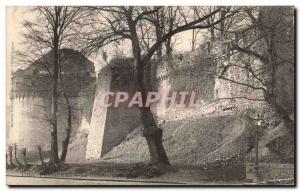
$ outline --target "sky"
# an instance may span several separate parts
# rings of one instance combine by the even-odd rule
[[[12,43],[15,50],[21,50],[25,48],[22,44],[23,39],[22,34],[23,31],[22,24],[25,20],[30,20],[34,19],[34,13],[27,11],[29,7],[24,7],[8,6],[6,9],[6,25],[7,23],[6,32],[6,47],[7,61],[8,71],[12,70],[10,66],[12,61],[11,62]],[[180,33],[176,37],[176,42],[175,51],[180,52],[190,51],[191,47],[192,31],[188,31]],[[104,64],[104,62],[100,53],[93,57],[89,57],[90,60],[95,63],[95,67],[97,72]],[[199,41],[203,41],[205,40],[203,36],[199,35]],[[124,46],[120,48],[126,51],[128,45],[124,45]],[[103,51],[109,51],[112,47],[108,47]],[[12,69],[15,70],[15,68]]]

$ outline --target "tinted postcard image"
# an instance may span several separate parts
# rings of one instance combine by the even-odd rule
[[[295,186],[295,54],[295,8],[290,6],[83,6],[7,6],[6,11],[7,50],[6,151],[6,181],[8,185],[90,185],[197,186],[269,186],[274,185]]]

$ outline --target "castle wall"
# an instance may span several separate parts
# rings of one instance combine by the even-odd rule
[[[12,108],[10,112],[11,117],[9,133],[9,145],[12,146],[16,144],[18,148],[24,148],[37,151],[37,147],[39,144],[44,152],[50,150],[50,140],[52,126],[51,123],[51,108],[52,80],[47,73],[48,72],[33,64],[24,69],[20,69],[13,73],[11,83],[12,87],[11,94]],[[72,108],[72,125],[70,142],[72,142],[80,126],[84,126],[83,122],[90,123],[91,117],[91,103],[94,99],[95,87],[94,64],[87,59],[77,51],[70,49],[62,49],[61,51],[64,57],[64,61],[61,65],[63,85],[59,83],[58,90],[58,112],[57,127],[58,149],[61,150],[63,141],[66,136],[66,132],[68,116],[68,108],[62,92],[66,93]],[[50,51],[35,62],[42,62],[49,67],[52,71],[53,51]]]
[[[162,95],[171,91],[171,86],[169,78],[169,71],[168,67],[167,62],[164,62],[164,63],[157,66],[156,71],[155,79],[157,83],[157,86],[158,92]],[[156,104],[151,106],[151,110],[155,116],[156,116],[160,119],[165,119],[165,117],[167,113],[167,107],[166,103],[160,102]]]
[[[114,65],[112,64],[103,68],[98,75],[98,78],[94,104],[91,122],[89,129],[89,132],[86,150],[86,160],[99,160],[104,154],[123,141],[130,132],[137,127],[141,125],[141,122],[139,113],[139,109],[135,107],[130,108],[126,106],[110,107],[104,107],[100,105],[99,100],[102,93],[107,92],[128,92],[131,96],[131,94],[136,92],[136,88],[135,83],[134,76],[131,63],[126,60],[119,60]]]
[[[101,156],[123,141],[126,137],[128,133],[129,133],[134,129],[142,124],[140,118],[140,114],[139,110],[136,106],[130,107],[120,105],[117,107],[109,107],[107,111],[107,115],[103,141],[103,145],[102,149]],[[132,68],[133,67],[129,64],[122,63],[125,65],[118,65],[112,68],[112,78],[110,86],[110,91],[115,92],[129,92],[129,97],[138,90],[137,89]]]
[[[259,90],[255,90],[251,88],[235,83],[225,80],[221,78],[216,78],[215,81],[214,91],[214,95],[215,99],[224,98],[228,98],[241,96],[245,96],[251,98],[261,98],[263,93]],[[237,58],[233,57],[228,60],[223,62],[224,63],[218,63],[219,67],[216,72],[219,75],[223,74],[223,78],[224,77],[233,81],[243,83],[255,86],[254,84],[257,80],[253,77],[251,77],[251,75],[245,68],[234,66],[229,67],[226,71],[223,66],[229,65],[232,61],[232,63],[235,63]],[[248,61],[252,63],[252,67],[259,66],[262,64],[259,60]],[[243,62],[239,64],[243,66]]]
[[[15,144],[19,147],[23,148],[27,148],[29,150],[34,150],[39,144],[43,148],[50,148],[50,131],[48,121],[41,119],[47,115],[47,111],[43,107],[43,105],[47,104],[43,98],[39,97],[21,97],[19,98],[14,98],[13,103],[13,125],[10,130],[9,142],[10,146]]]
[[[100,159],[102,150],[102,146],[104,134],[104,131],[106,123],[107,112],[107,108],[101,107],[100,108],[99,101],[99,97],[102,93],[110,91],[111,78],[112,72],[111,74],[111,69],[107,67],[107,68],[102,69],[98,75],[97,83],[96,87],[96,91],[94,100],[93,109],[89,131],[86,149],[86,154],[85,156],[87,160],[95,160]]]
[[[87,87],[80,93],[78,98],[76,98],[76,107],[77,107],[75,115],[77,116],[75,120],[73,117],[73,124],[71,134],[71,137],[66,158],[66,162],[72,163],[81,162],[85,161],[86,155],[87,141],[88,133],[90,128],[92,117],[93,108],[95,97],[95,83],[93,83],[92,86]],[[77,124],[75,126],[74,123],[75,123]]]
[[[107,112],[107,119],[105,127],[105,132],[104,130],[105,135],[103,138],[102,146],[101,155],[102,156],[109,151],[115,146],[116,146],[123,141],[132,130],[136,128],[142,124],[141,119],[140,121],[139,109],[137,108],[120,107],[118,108],[109,108]]]
[[[224,109],[229,108],[234,108],[241,112],[247,111],[248,109],[253,110],[253,109],[262,108],[262,105],[266,105],[261,101],[254,101],[255,99],[262,100],[263,98],[263,91],[259,89],[254,89],[249,86],[258,87],[263,87],[259,80],[256,79],[247,68],[249,64],[253,71],[258,70],[262,68],[263,64],[260,60],[253,57],[248,57],[247,54],[232,54],[232,55],[224,57],[219,58],[216,63],[217,67],[215,71],[218,76],[215,78],[214,95],[213,95],[215,100],[222,100],[222,106]],[[214,41],[212,48],[212,55],[229,54],[231,53],[230,43],[223,40]],[[258,48],[259,46],[261,50],[256,50],[254,51],[263,53],[263,49],[264,50],[262,41],[257,41],[253,46]],[[240,39],[233,43],[236,43],[243,48],[245,39]],[[253,31],[253,35],[256,36],[256,31]]]
[[[209,63],[208,61],[203,59],[204,55],[203,51],[197,50],[191,55],[187,55],[182,58],[182,60],[174,58],[170,61],[162,64],[159,64],[157,72],[156,78],[158,82],[158,91],[162,93],[175,92],[188,92],[190,93],[195,92],[196,100],[204,105],[199,108],[193,108],[189,107],[183,108],[179,108],[172,106],[168,106],[164,103],[157,104],[151,108],[154,114],[159,120],[159,122],[163,121],[167,121],[180,120],[186,118],[201,116],[214,111],[214,107],[213,109],[206,107],[207,103],[213,99],[214,95],[214,91],[215,81],[214,77],[208,75],[203,71],[209,70],[213,70],[214,66]]]
[[[10,128],[9,145],[16,145],[21,148],[25,148],[30,151],[32,150],[36,150],[39,144],[43,150],[50,150],[50,133],[52,127],[49,120],[50,120],[51,113],[50,109],[51,107],[51,103],[49,97],[25,96],[23,97],[16,97],[12,100],[13,104],[13,112],[12,125]],[[61,97],[59,99],[59,103],[61,103],[58,108],[58,146],[60,150],[62,143],[66,135],[67,119],[67,110],[64,104],[65,100]],[[83,105],[79,103],[84,101],[84,96],[79,98],[71,98],[70,101],[72,106],[78,108],[78,112],[75,108],[73,111],[72,128],[71,138],[74,137],[74,134],[78,128],[80,123],[81,113],[80,108]],[[78,100],[82,99],[82,101]]]

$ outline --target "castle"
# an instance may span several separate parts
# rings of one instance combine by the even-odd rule
[[[59,148],[60,150],[62,141],[66,135],[67,106],[62,95],[63,87],[71,101],[73,117],[72,122],[71,139],[69,155],[67,159],[73,154],[80,155],[87,160],[99,160],[104,154],[123,141],[130,132],[142,124],[140,118],[138,108],[134,107],[130,108],[126,107],[113,108],[115,107],[104,108],[99,105],[98,95],[104,92],[111,91],[125,91],[133,94],[136,90],[132,60],[131,58],[114,59],[107,65],[101,69],[96,79],[94,66],[92,62],[87,59],[78,52],[70,49],[62,49],[61,54],[64,60],[61,66],[61,71],[62,79],[65,83],[64,86],[59,86],[59,99],[58,138]],[[11,99],[12,107],[8,142],[10,146],[16,145],[20,148],[25,148],[29,151],[36,151],[37,146],[41,146],[43,150],[50,150],[50,135],[51,125],[50,121],[51,107],[51,91],[52,83],[48,71],[52,71],[51,67],[52,53],[51,51],[45,55],[27,68],[17,70],[12,76],[12,84]],[[180,87],[174,87],[170,79],[170,75],[175,75],[182,79],[188,80],[185,74],[189,69],[189,67],[182,68],[175,73],[170,71],[168,62],[164,60],[164,65],[154,61],[155,71],[150,71],[154,77],[152,80],[152,86],[158,90],[167,92],[173,88],[180,90]],[[89,132],[88,134],[84,153],[76,153],[76,151],[72,151],[72,145],[76,144],[76,134],[86,130]],[[167,112],[168,108],[164,105],[159,105],[151,109],[158,120],[172,120],[167,118]],[[45,65],[47,67],[37,67]],[[198,87],[198,92],[201,92]]]
[[[113,108],[115,107],[105,108],[99,106],[98,95],[104,92],[115,91],[136,92],[132,59],[128,58],[114,59],[100,70],[96,79],[94,64],[76,51],[63,48],[62,53],[65,59],[62,69],[63,80],[67,82],[66,88],[74,109],[74,120],[72,120],[72,135],[67,157],[67,162],[75,162],[98,161],[107,153],[124,141],[132,131],[142,126],[140,119],[138,108]],[[217,98],[224,98],[236,95],[249,95],[261,98],[260,92],[251,92],[234,84],[211,75],[205,75],[203,71],[208,70],[220,73],[224,72],[224,76],[229,78],[233,77],[241,81],[253,80],[247,71],[234,67],[224,70],[227,62],[234,62],[235,57],[229,57],[215,64],[202,59],[208,53],[215,51],[229,51],[228,42],[222,41],[207,44],[199,52],[186,54],[182,57],[169,60],[152,61],[153,67],[151,83],[157,91],[185,91],[196,90],[203,104],[202,109],[188,108],[169,108],[164,105],[159,105],[151,109],[158,123],[163,123],[167,121],[175,121],[190,118],[196,118],[204,116],[224,116],[228,114],[232,114],[231,107],[254,108],[261,108],[261,104],[248,101],[227,100],[219,104],[209,103]],[[12,82],[13,86],[11,98],[13,107],[11,115],[11,126],[9,130],[9,144],[26,148],[33,151],[39,146],[46,150],[50,148],[50,128],[49,117],[51,100],[49,96],[51,91],[51,82],[46,70],[37,68],[34,64],[23,70],[19,70],[13,74]],[[60,95],[58,134],[58,139],[60,144],[65,136],[66,120],[66,108],[64,104],[64,100]],[[51,52],[36,61],[36,65],[41,62],[49,66],[51,72]],[[263,43],[258,42],[256,49],[262,49]],[[259,65],[259,60],[252,60]],[[239,39],[238,43],[242,43],[243,39]],[[289,93],[294,94],[289,90],[285,90]],[[222,137],[222,132],[217,135]],[[227,132],[231,132],[231,126]],[[235,119],[226,120],[224,121],[232,121]]]

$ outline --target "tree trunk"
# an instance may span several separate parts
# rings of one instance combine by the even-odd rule
[[[9,159],[10,165],[14,166],[13,159],[13,147],[11,146],[9,146]]]
[[[220,15],[221,19],[223,19],[223,21],[221,21],[220,26],[220,33],[221,37],[223,37],[225,32],[225,23],[224,19],[226,14],[226,11],[225,10],[221,10]]]
[[[215,42],[215,32],[213,26],[210,30],[211,36],[211,42]]]
[[[55,49],[54,54],[55,55],[56,55],[54,59],[54,66],[53,77],[54,77],[53,81],[52,100],[52,113],[51,111],[52,117],[52,121],[51,140],[51,153],[50,157],[49,164],[56,164],[59,162],[58,153],[58,147],[57,142],[58,144],[57,137],[57,125],[58,105],[57,107],[58,102],[57,87],[58,79],[57,81],[58,72],[57,67],[58,69],[57,62],[57,52]]]
[[[67,121],[66,137],[65,138],[63,141],[62,146],[62,151],[60,157],[60,162],[65,162],[66,157],[70,140],[72,127],[72,107],[67,94],[66,92],[66,88],[62,77],[61,74],[61,69],[60,67],[59,73],[59,77],[61,84],[60,82],[62,89],[64,98],[66,102],[68,112]]]
[[[66,157],[67,153],[70,140],[71,135],[72,123],[72,112],[71,107],[69,101],[67,101],[68,107],[68,116],[67,123],[66,136],[63,142],[62,147],[62,152],[60,158],[60,162],[65,162]],[[68,100],[68,99],[65,94],[65,99]]]
[[[27,164],[27,151],[25,147],[22,151],[22,152],[24,159],[24,163],[26,167]]]
[[[191,51],[194,51],[195,49],[195,43],[196,39],[195,34],[195,29],[193,29],[192,32],[192,40],[191,47]]]
[[[275,50],[275,39],[274,41],[275,36],[275,32],[271,30],[271,34],[268,35],[270,36],[265,37],[267,42],[269,54],[268,55],[268,63],[264,63],[267,65],[267,64],[271,64],[271,71],[270,76],[271,74],[271,79],[270,84],[268,88],[268,92],[265,93],[265,99],[270,105],[274,110],[277,115],[281,118],[287,129],[292,137],[294,137],[294,124],[293,120],[290,119],[289,114],[288,112],[277,103],[276,96],[276,90],[277,80],[279,79],[276,78],[278,70],[278,57]],[[265,30],[261,29],[262,33],[263,32]]]
[[[170,59],[172,58],[172,38],[170,35],[170,37],[166,39],[165,43],[166,51],[167,58]],[[169,31],[172,31],[173,30],[174,20],[175,19],[173,13],[173,9],[174,8],[170,7],[168,9],[168,13],[169,23],[168,21],[169,27]]]
[[[150,109],[150,107],[139,107],[140,111],[141,117],[143,123],[144,131],[143,129],[143,134],[146,139],[150,155],[150,164],[154,164],[155,165],[159,164],[170,165],[169,161],[162,143],[162,139],[163,133],[161,129],[157,127],[156,122]],[[137,82],[139,90],[140,91],[142,95],[143,105],[145,104],[147,96],[147,92],[145,87],[144,78],[144,64],[140,61],[135,59],[136,61],[138,75],[137,73]]]
[[[15,147],[14,150],[15,152],[14,153],[16,162],[19,166],[23,165],[19,162],[17,155],[17,146],[15,143]]]
[[[275,99],[276,98],[272,98],[268,99],[270,100],[269,102],[271,106],[275,112],[281,119],[291,136],[294,136],[294,121],[290,119],[289,114],[289,113],[280,107],[277,103]]]
[[[157,126],[154,119],[152,114],[150,108],[140,108],[142,121],[144,126],[143,134],[147,142],[148,147],[150,155],[150,164],[154,164],[155,165],[159,164],[170,165],[169,161],[164,148],[162,141],[163,131],[159,128]]]
[[[42,151],[41,146],[36,147],[38,148],[38,152],[41,163],[42,166],[46,166],[45,165],[42,155]]]
[[[164,23],[163,12],[158,11],[156,14],[156,23],[155,27],[156,33],[156,40],[159,41],[160,41],[163,35],[163,31],[162,30],[164,27]],[[160,45],[157,49],[157,58],[159,61],[162,60],[162,45]]]
[[[156,26],[156,35],[157,41],[160,41],[162,36],[162,32],[160,28],[160,26]],[[157,50],[157,58],[160,62],[162,59],[162,45],[160,45]],[[158,22],[159,24],[159,19]]]
[[[8,163],[8,156],[6,152],[6,168],[9,164]]]
[[[172,58],[172,49],[171,40],[173,39],[169,38],[166,40],[165,46],[166,44],[166,54],[168,59]]]
[[[139,107],[140,112],[143,125],[143,134],[146,139],[149,150],[150,156],[150,164],[157,165],[159,164],[168,165],[170,164],[168,160],[167,156],[162,143],[162,137],[163,133],[162,130],[157,127],[156,123],[149,107]],[[138,88],[142,95],[143,106],[146,102],[147,94],[146,87],[144,81],[145,77],[144,73],[145,65],[142,61],[141,56],[141,50],[135,26],[132,21],[130,17],[127,18],[131,34],[131,40],[134,59],[134,64],[136,68],[137,75],[136,77]]]
[[[53,45],[53,75],[52,104],[52,108],[51,112],[52,116],[52,120],[51,139],[51,153],[49,163],[49,165],[55,165],[59,163],[57,139],[57,130],[58,100],[58,94],[57,90],[58,86],[58,79],[59,75],[58,71],[59,67],[58,57],[59,45],[58,26],[58,22],[57,22],[54,30]],[[56,15],[55,13],[56,21],[58,21],[58,15],[59,17],[57,10],[56,11]]]

